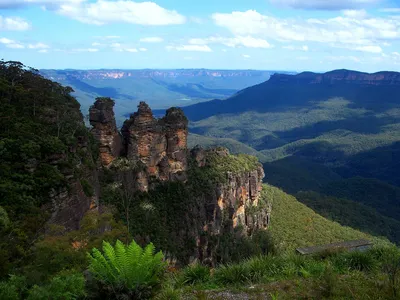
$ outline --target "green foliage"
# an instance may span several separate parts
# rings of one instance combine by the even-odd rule
[[[228,138],[223,138],[209,137],[190,133],[188,137],[188,148],[194,148],[197,144],[206,149],[214,148],[222,146],[228,149],[230,153],[235,154],[245,154],[254,156],[258,158],[262,162],[266,160],[266,157],[260,152],[236,140]]]
[[[348,227],[344,227],[337,223],[326,219],[317,214],[312,210],[296,200],[293,196],[286,194],[277,188],[268,185],[264,185],[262,197],[272,202],[273,217],[271,221],[270,231],[275,242],[279,250],[283,251],[288,250],[292,251],[296,248],[316,245],[320,245],[347,240],[364,239],[370,239],[377,241],[378,239],[371,236]]]
[[[90,262],[89,268],[90,272],[103,288],[103,291],[108,291],[108,293],[115,296],[123,294],[139,299],[146,298],[154,292],[154,289],[160,285],[160,280],[165,270],[165,265],[162,252],[154,253],[155,249],[154,245],[150,243],[143,249],[133,240],[128,246],[117,240],[114,248],[109,242],[103,242],[103,254],[95,248],[92,250],[92,254],[87,254]]]
[[[64,275],[60,275],[55,277],[51,279],[50,283],[44,286],[35,285],[29,290],[27,300],[42,300],[49,299],[66,300],[79,299],[85,296],[85,279],[81,273],[74,273],[72,274]]]
[[[276,252],[275,245],[273,240],[269,231],[263,230],[257,230],[250,236],[243,236],[239,229],[232,233],[226,233],[219,237],[217,241],[218,247],[215,254],[215,258],[217,262],[226,264],[227,263],[238,262],[244,259],[252,258],[250,257],[277,253]],[[215,241],[210,237],[211,244]]]
[[[217,270],[216,268],[214,275],[216,282],[223,285],[244,284],[250,281],[250,271],[246,263],[239,263],[237,264],[225,265],[221,265]]]
[[[52,225],[48,227],[46,235],[35,243],[30,263],[23,268],[29,283],[34,284],[39,284],[45,281],[64,270],[71,270],[84,271],[86,267],[87,256],[86,253],[94,247],[101,247],[103,240],[113,243],[118,239],[128,241],[128,235],[126,227],[120,222],[115,221],[112,214],[106,211],[102,213],[95,211],[90,211],[82,219],[79,230],[65,232],[65,227]]]
[[[321,287],[323,296],[328,297],[332,297],[334,294],[338,284],[338,276],[334,271],[331,265],[328,263],[323,274],[321,278]]]
[[[350,270],[365,271],[371,271],[375,269],[377,265],[377,263],[370,253],[368,252],[364,252],[354,251],[344,254],[343,253],[344,258],[347,262]]]
[[[8,281],[0,282],[0,299],[9,300],[17,300],[21,299],[38,300],[52,299],[63,300],[69,300],[81,298],[85,295],[85,280],[82,273],[68,273],[60,274],[52,278],[48,283],[41,286],[35,285],[29,288],[25,278],[13,275],[12,275]]]
[[[80,182],[82,186],[84,192],[86,196],[90,197],[94,196],[94,189],[89,182],[85,179],[81,179]]]
[[[195,284],[204,283],[210,280],[210,272],[209,268],[200,264],[193,264],[195,265],[190,265],[185,268],[182,273],[182,279],[183,283],[188,285]]]
[[[340,199],[332,196],[328,196],[315,192],[300,192],[295,195],[298,200],[314,210],[323,217],[339,223],[342,225],[351,227],[358,230],[369,233],[376,236],[384,236],[393,242],[400,242],[400,221],[387,217],[379,213],[375,209],[360,203],[346,199]]]
[[[349,199],[366,205],[375,209],[380,213],[384,215],[395,219],[400,220],[400,188],[391,185],[376,179],[356,177],[338,181],[334,181],[328,184],[321,189],[323,193],[336,197]]]
[[[11,275],[8,281],[6,281],[0,282],[0,299],[9,300],[17,300],[21,299],[27,288],[26,286],[25,279],[26,278],[14,275]]]
[[[44,230],[45,224],[51,213],[51,195],[61,190],[68,191],[70,187],[70,183],[88,177],[91,171],[83,162],[92,163],[94,159],[91,153],[92,146],[89,142],[90,133],[84,125],[79,103],[70,95],[72,88],[64,87],[39,75],[37,70],[25,66],[21,63],[12,61],[0,61],[0,205],[7,213],[9,221],[7,230],[0,230],[0,278],[22,267],[30,262],[33,250],[32,246]],[[1,212],[0,223],[3,228],[5,217]]]
[[[10,223],[10,221],[8,217],[8,215],[6,211],[3,207],[0,206],[0,231],[5,230],[7,229]]]

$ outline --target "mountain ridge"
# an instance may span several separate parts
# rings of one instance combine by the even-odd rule
[[[276,73],[272,75],[268,82],[273,84],[291,82],[289,83],[310,84],[324,84],[347,83],[351,83],[369,85],[400,85],[400,73],[392,71],[383,71],[372,73],[368,73],[344,69],[338,69],[324,73],[304,72],[294,75]]]

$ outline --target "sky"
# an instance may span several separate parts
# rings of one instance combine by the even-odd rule
[[[186,68],[236,69],[288,70],[293,71],[325,71],[342,68],[371,72],[385,70],[400,71],[400,0],[157,0],[144,2],[129,0],[0,0],[0,59],[20,61],[29,66],[40,69],[96,69],[107,68],[136,69],[151,68],[155,69]]]

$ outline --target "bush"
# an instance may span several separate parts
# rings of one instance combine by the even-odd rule
[[[239,284],[247,283],[251,278],[250,269],[246,263],[241,263],[239,264],[223,265],[219,267],[219,268],[215,270],[214,277],[217,283],[224,285],[228,285]]]
[[[7,213],[5,209],[4,208],[0,206],[0,231],[3,230],[7,229],[10,223],[10,221]]]
[[[0,282],[0,299],[9,300],[16,300],[21,299],[23,294],[26,290],[26,281],[24,277],[17,276],[13,275],[11,275],[8,281],[2,282]]]
[[[366,271],[370,271],[376,268],[377,264],[377,262],[369,252],[365,252],[354,251],[344,254],[344,257],[348,260],[349,270]]]
[[[143,249],[133,240],[130,245],[125,245],[118,240],[114,247],[108,242],[103,242],[103,250],[104,254],[94,247],[91,254],[87,254],[90,262],[89,270],[95,281],[99,288],[97,297],[103,297],[108,296],[117,297],[126,297],[136,299],[146,299],[151,296],[159,285],[166,268],[166,263],[163,261],[164,257],[161,251],[155,254],[155,246],[151,243]]]
[[[210,280],[210,271],[208,267],[199,264],[195,264],[187,267],[183,270],[183,274],[182,275],[184,284],[188,284],[192,285],[193,284],[204,283]]]
[[[29,292],[28,300],[43,300],[47,299],[62,300],[77,299],[77,298],[85,296],[85,280],[82,274],[78,273],[73,274],[57,276],[52,279],[48,285],[41,287],[37,285],[33,286]]]

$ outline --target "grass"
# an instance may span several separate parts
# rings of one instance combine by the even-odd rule
[[[241,298],[241,296],[251,297],[248,299],[265,299],[269,297],[277,299],[323,298],[340,299],[395,299],[391,293],[391,287],[388,279],[388,275],[384,270],[384,260],[381,256],[389,255],[393,250],[400,256],[400,249],[378,247],[365,252],[337,252],[328,257],[322,258],[317,256],[311,257],[284,254],[275,256],[270,255],[255,257],[236,264],[222,265],[210,270],[210,275],[195,284],[183,284],[177,278],[188,272],[188,268],[183,269],[180,275],[171,278],[164,293],[169,293],[173,290],[181,295],[185,295],[184,299],[230,299],[226,296]]]
[[[294,251],[295,248],[316,245],[326,244],[348,240],[363,239],[369,239],[379,244],[385,244],[389,242],[373,237],[370,235],[356,230],[349,227],[342,226],[336,222],[328,220],[316,213],[314,211],[298,201],[292,196],[287,194],[275,187],[265,184],[263,188],[262,196],[272,203],[272,209],[273,213],[271,222],[270,231],[280,251]]]

